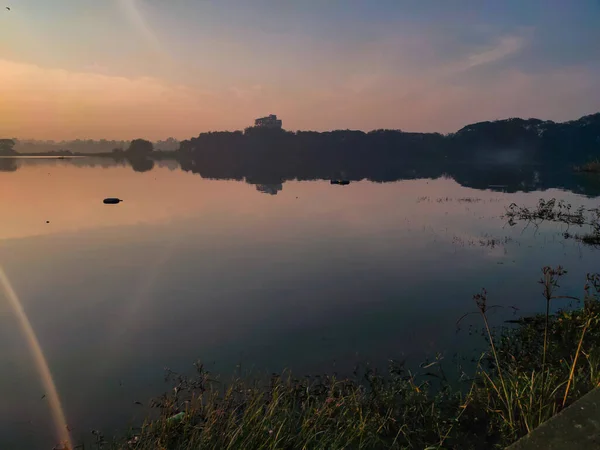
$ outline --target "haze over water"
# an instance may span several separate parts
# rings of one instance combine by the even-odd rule
[[[289,367],[300,375],[323,371],[349,372],[358,362],[383,366],[390,357],[415,365],[442,352],[450,368],[454,352],[469,355],[480,342],[478,336],[468,334],[468,324],[457,334],[455,320],[475,307],[471,296],[485,286],[493,304],[516,305],[523,316],[543,309],[539,280],[541,266],[562,264],[570,272],[561,285],[564,292],[578,296],[586,273],[599,265],[599,253],[562,238],[560,227],[547,226],[538,230],[507,227],[501,216],[510,203],[533,205],[541,198],[565,198],[575,205],[596,205],[596,200],[558,190],[513,194],[466,188],[447,178],[408,180],[391,183],[359,182],[337,187],[326,181],[285,182],[282,186],[258,186],[227,180],[209,180],[179,169],[176,162],[161,162],[144,174],[101,160],[63,161],[38,159],[18,161],[18,170],[0,173],[0,206],[4,212],[0,228],[0,260],[41,342],[75,439],[96,428],[110,434],[145,416],[148,410],[138,405],[168,388],[163,382],[164,367],[191,373],[193,362],[200,358],[211,371],[230,376],[238,364],[260,376]],[[0,301],[0,378],[0,448],[27,448],[52,441],[53,431],[50,413],[26,343],[8,305]],[[103,205],[101,199],[112,196],[124,199],[120,205]],[[497,323],[513,313],[509,308],[494,315]]]

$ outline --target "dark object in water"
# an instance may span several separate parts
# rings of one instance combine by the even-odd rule
[[[349,185],[350,183],[350,181],[346,180],[330,180],[330,184],[343,185]]]
[[[123,200],[116,198],[105,198],[103,201],[104,204],[117,204],[123,201]]]
[[[506,320],[503,322],[507,323],[516,324],[520,324],[520,325],[533,323],[537,320],[536,319],[535,317],[522,317],[522,318],[510,320]]]

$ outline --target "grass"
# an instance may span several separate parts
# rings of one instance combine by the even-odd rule
[[[595,159],[597,160],[590,161],[580,166],[576,166],[575,169],[576,172],[594,173],[599,174],[600,172],[600,159]]]
[[[190,377],[169,373],[174,389],[153,402],[159,416],[147,421],[140,429],[131,430],[127,437],[109,442],[96,431],[91,449],[167,449],[171,450],[232,449],[463,449],[502,448],[526,434],[595,387],[600,383],[600,275],[587,275],[582,299],[559,294],[559,280],[567,272],[560,267],[545,267],[540,280],[546,313],[520,320],[516,326],[492,329],[487,313],[498,306],[489,305],[488,293],[484,291],[474,296],[476,309],[471,313],[480,316],[488,348],[481,354],[473,374],[469,378],[462,374],[460,387],[449,383],[439,360],[423,366],[430,373],[418,375],[406,370],[402,364],[391,361],[386,374],[367,368],[350,377],[324,376],[296,378],[289,372],[272,376],[268,382],[240,378],[224,384],[214,379],[198,362],[196,376]],[[551,313],[555,303],[566,300],[579,301],[579,308]]]

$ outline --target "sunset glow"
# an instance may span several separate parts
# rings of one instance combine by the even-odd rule
[[[577,5],[564,1],[553,2],[552,7],[525,5],[514,0],[483,8],[478,2],[462,1],[453,6],[407,1],[303,2],[298,4],[271,2],[177,2],[170,4],[148,0],[112,0],[104,2],[22,0],[0,14],[0,137],[47,139],[74,139],[189,138],[203,131],[243,129],[256,117],[276,112],[283,120],[285,129],[352,129],[399,128],[403,130],[453,132],[468,123],[517,116],[562,120],[571,119],[600,110],[600,75],[598,42],[600,33],[593,18],[600,16],[600,4],[589,2]]]

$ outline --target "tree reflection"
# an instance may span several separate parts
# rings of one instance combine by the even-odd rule
[[[0,158],[0,171],[5,172],[14,172],[18,170],[18,167],[17,160],[13,158]]]
[[[148,158],[142,157],[137,157],[131,156],[126,158],[126,160],[130,165],[135,172],[146,172],[150,171],[154,168],[155,164],[153,160]]]

